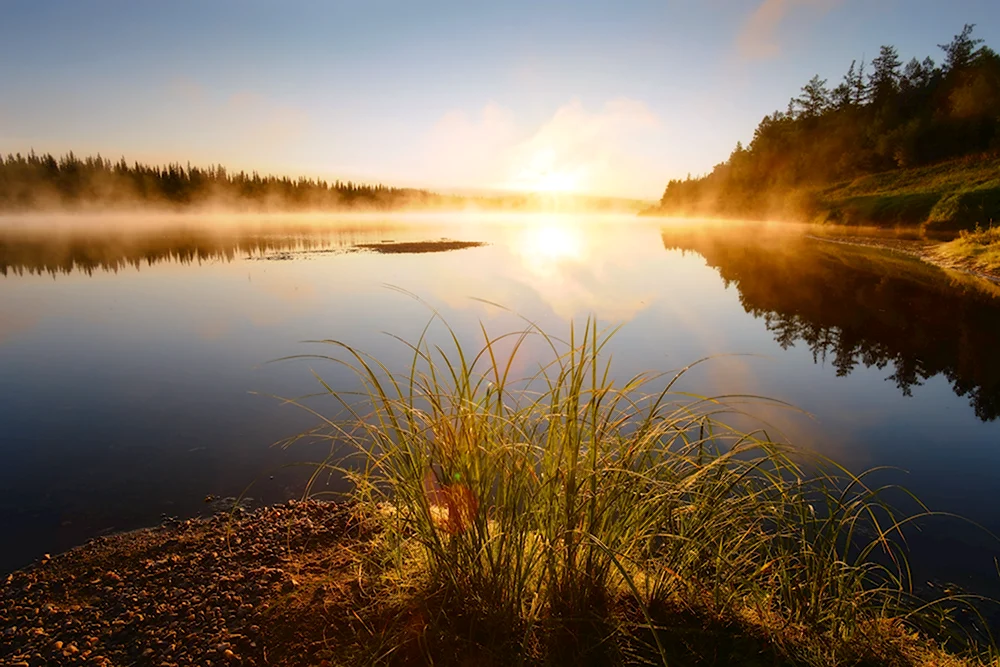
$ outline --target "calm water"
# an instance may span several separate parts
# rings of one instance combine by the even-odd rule
[[[314,444],[278,449],[272,444],[313,425],[316,419],[272,396],[298,396],[317,389],[310,368],[339,389],[355,386],[342,370],[315,362],[269,360],[324,349],[301,341],[331,337],[359,346],[399,369],[408,362],[405,348],[382,331],[414,340],[428,319],[428,308],[386,285],[407,289],[437,307],[464,339],[475,343],[480,320],[495,334],[517,328],[516,318],[475,298],[505,305],[559,334],[571,319],[594,313],[605,323],[625,324],[610,346],[618,374],[675,369],[708,355],[723,355],[689,375],[683,389],[705,393],[756,393],[790,402],[809,414],[758,406],[753,411],[790,441],[828,455],[855,470],[894,465],[877,480],[904,484],[933,509],[958,513],[1000,533],[1000,505],[995,502],[1000,456],[1000,288],[933,269],[902,256],[817,241],[786,229],[711,227],[700,230],[631,218],[536,217],[447,217],[243,220],[100,220],[87,222],[11,223],[0,234],[0,455],[0,572],[21,566],[47,552],[61,551],[97,534],[155,524],[163,514],[183,517],[205,512],[205,495],[234,496],[244,491],[259,504],[301,494],[302,470],[283,466],[323,455]],[[996,594],[998,544],[955,520],[933,520],[910,542],[922,579],[937,579]],[[356,244],[443,239],[484,242],[484,246],[430,253],[358,251]]]

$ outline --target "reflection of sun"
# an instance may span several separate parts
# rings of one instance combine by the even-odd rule
[[[584,255],[583,238],[579,229],[556,224],[544,224],[524,229],[518,244],[518,251],[523,256],[525,267],[537,275],[550,276],[557,270],[556,265],[566,260],[581,261]]]

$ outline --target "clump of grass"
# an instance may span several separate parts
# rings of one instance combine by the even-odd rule
[[[973,231],[962,231],[957,238],[940,246],[936,250],[940,257],[948,261],[965,265],[978,270],[995,274],[1000,273],[1000,226],[991,226],[984,228],[977,224]]]
[[[409,348],[413,363],[400,374],[349,345],[328,340],[341,354],[313,356],[348,365],[365,388],[358,394],[339,393],[323,385],[343,412],[324,421],[323,430],[353,455],[324,467],[337,467],[353,481],[353,497],[384,523],[381,558],[382,594],[408,589],[410,611],[397,613],[398,634],[380,632],[381,658],[406,655],[405,641],[425,660],[447,661],[447,655],[476,655],[485,665],[575,659],[602,664],[649,660],[662,663],[757,658],[780,664],[913,664],[946,656],[934,644],[915,638],[930,614],[914,611],[899,533],[906,521],[880,499],[885,489],[869,488],[865,479],[812,456],[807,470],[800,452],[772,441],[763,431],[746,433],[725,424],[738,397],[707,398],[678,393],[675,384],[685,374],[644,374],[617,384],[604,351],[614,331],[601,331],[590,318],[562,340],[529,323],[521,330],[494,337],[481,327],[482,343],[471,348],[446,327],[449,349],[430,343],[429,328]],[[532,359],[538,366],[524,377],[516,370]]]

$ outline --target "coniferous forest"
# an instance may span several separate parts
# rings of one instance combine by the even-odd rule
[[[221,165],[204,168],[173,163],[161,166],[127,162],[124,157],[115,162],[98,155],[81,158],[71,152],[60,157],[32,152],[0,155],[0,213],[131,209],[135,207],[150,209],[241,212],[371,211],[411,209],[451,210],[462,209],[524,211],[548,210],[637,211],[649,203],[638,200],[567,193],[563,194],[502,192],[472,195],[443,194],[421,189],[365,184],[350,181],[298,178],[231,171]]]
[[[39,155],[31,151],[28,155],[12,154],[0,160],[0,211],[27,211],[57,208],[70,210],[90,207],[111,208],[137,205],[176,208],[202,205],[254,210],[388,209],[402,207],[441,206],[456,203],[460,198],[440,195],[423,190],[303,178],[294,179],[241,171],[234,174],[221,165],[207,168],[176,164],[152,166],[136,162],[130,165],[122,158],[117,163],[99,156],[80,158],[71,152],[59,158],[49,154]]]
[[[903,62],[895,46],[882,46],[876,58],[851,62],[842,80],[834,85],[816,75],[787,104],[787,109],[764,116],[747,147],[738,143],[729,158],[703,177],[669,181],[656,213],[757,217],[820,216],[822,221],[919,223],[936,218],[959,225],[970,225],[1000,210],[1000,193],[996,159],[1000,150],[1000,56],[974,35],[974,25],[967,25],[950,42],[941,45],[941,63],[929,57]],[[851,188],[848,183],[878,173],[881,177],[857,181]]]

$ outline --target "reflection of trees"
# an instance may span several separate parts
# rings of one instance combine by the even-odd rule
[[[189,264],[213,261],[232,261],[237,258],[262,257],[281,252],[347,249],[364,242],[379,241],[384,237],[385,227],[368,227],[313,230],[290,229],[256,233],[218,233],[186,229],[164,230],[147,233],[118,234],[110,233],[0,233],[0,274],[55,274],[79,271],[90,274],[97,270],[116,271],[132,267],[137,269],[162,262]]]
[[[761,319],[782,348],[805,342],[816,360],[829,363],[840,377],[849,374],[858,366],[894,369],[888,377],[904,395],[938,373],[947,377],[956,395],[967,396],[979,419],[992,420],[1000,416],[1000,346],[996,345],[1000,324],[1000,299],[975,284],[952,281],[945,272],[909,259],[870,250],[824,243],[788,234],[744,233],[731,230],[703,231],[668,229],[662,232],[665,248],[697,251],[718,271],[727,285],[736,284],[744,310]]]

